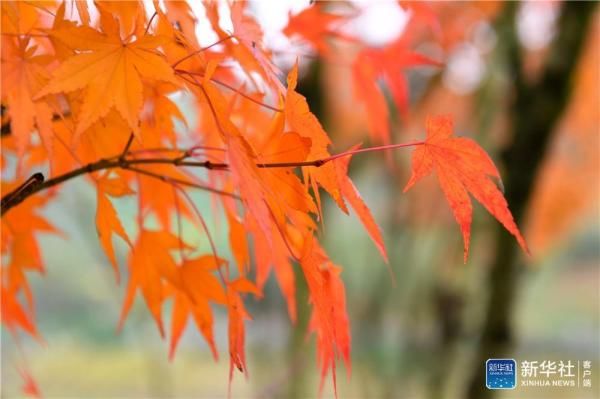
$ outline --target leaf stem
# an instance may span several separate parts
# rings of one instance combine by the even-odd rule
[[[134,134],[132,133],[131,133],[127,142],[119,158],[120,160],[124,160],[127,154],[132,143],[134,138]]]
[[[284,110],[280,108],[267,104],[253,98],[249,95],[230,85],[226,83],[211,77],[209,80],[228,89],[238,94],[248,100],[258,105],[276,112],[284,112]],[[176,69],[175,72],[179,74],[183,74],[184,73],[188,75],[195,76],[204,77],[204,74],[197,72],[192,72],[180,69]],[[185,80],[194,85],[198,85],[198,82],[192,83],[190,80],[186,79]]]
[[[181,179],[171,177],[163,175],[149,171],[143,169],[130,166],[126,166],[124,169],[128,170],[160,180],[167,183],[173,184],[177,184],[181,185],[195,188],[211,192],[217,194],[231,197],[235,199],[240,199],[240,197],[233,193],[216,189],[212,187],[204,185]]]
[[[181,63],[186,60],[213,47],[234,37],[235,36],[232,35],[225,37],[210,45],[202,48],[198,50],[192,52],[188,54],[184,57],[180,59],[173,64],[171,65],[173,69],[174,68]]]
[[[151,24],[156,16],[157,16],[157,12],[155,11],[151,17],[145,29],[144,34],[145,35],[147,35],[148,32],[151,25]]]

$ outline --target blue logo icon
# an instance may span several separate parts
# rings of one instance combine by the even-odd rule
[[[488,359],[486,362],[486,387],[489,389],[515,389],[517,381],[516,374],[516,361],[513,359]]]

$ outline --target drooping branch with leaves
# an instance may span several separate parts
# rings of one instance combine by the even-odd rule
[[[468,255],[473,196],[528,250],[499,187],[500,174],[489,157],[474,140],[455,136],[451,116],[433,116],[426,121],[424,141],[392,144],[385,96],[376,79],[383,77],[401,114],[408,111],[408,86],[401,69],[423,65],[437,66],[441,63],[411,50],[409,32],[426,27],[425,18],[413,18],[405,34],[385,48],[372,48],[340,29],[355,13],[334,14],[319,2],[291,17],[284,34],[305,41],[325,60],[334,56],[329,40],[341,40],[361,48],[352,67],[356,95],[364,101],[373,146],[331,153],[332,141],[297,88],[298,62],[291,67],[284,87],[284,74],[274,62],[274,54],[263,44],[261,28],[241,1],[229,5],[233,32],[221,28],[218,2],[203,2],[205,15],[194,15],[186,2],[155,2],[152,9],[140,2],[95,2],[91,10],[86,2],[68,1],[56,5],[2,2],[2,324],[14,335],[24,332],[39,339],[28,273],[44,271],[37,239],[38,233],[59,231],[40,213],[50,201],[60,201],[62,186],[74,178],[86,178],[97,191],[96,227],[100,242],[119,282],[120,275],[112,240],[116,234],[128,245],[126,295],[123,302],[120,325],[124,322],[139,291],[163,337],[169,336],[171,357],[190,318],[207,341],[216,360],[218,353],[213,333],[213,305],[221,306],[228,314],[230,380],[235,370],[245,373],[245,324],[251,318],[243,303],[246,295],[261,297],[264,285],[272,271],[286,300],[291,321],[296,319],[294,268],[299,267],[308,285],[312,315],[310,328],[317,336],[317,357],[322,379],[332,370],[334,387],[336,359],[350,363],[350,334],[340,267],[332,262],[319,242],[318,233],[323,216],[321,192],[325,191],[345,214],[353,209],[386,262],[387,253],[379,227],[347,173],[352,155],[414,146],[412,174],[405,191],[434,171],[464,237],[464,260]],[[205,190],[221,208],[227,221],[232,260],[220,257],[203,214],[188,194],[193,189]],[[125,196],[137,197],[137,231],[127,234],[112,201]],[[172,96],[180,92],[191,96],[199,122],[188,135],[176,129],[175,120],[187,125],[186,116]],[[194,223],[210,242],[211,252],[201,254],[181,236],[182,219]],[[197,18],[206,18],[217,38],[211,45],[201,45],[194,31]],[[172,302],[171,326],[163,325],[164,303]],[[424,7],[415,7],[414,15],[429,15]]]

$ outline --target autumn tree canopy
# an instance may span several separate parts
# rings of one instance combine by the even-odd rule
[[[283,33],[326,60],[336,56],[330,41],[343,41],[357,49],[352,65],[353,95],[362,102],[367,115],[371,147],[358,145],[344,151],[332,152],[332,142],[304,96],[297,91],[299,63],[284,71],[273,61],[278,54],[264,45],[261,27],[248,11],[245,1],[227,4],[227,14],[217,2],[203,2],[205,14],[195,16],[186,2],[61,2],[2,2],[2,324],[17,338],[21,332],[42,340],[35,322],[34,295],[28,283],[28,275],[45,271],[37,241],[39,233],[61,234],[60,229],[40,214],[48,203],[61,200],[61,187],[73,178],[86,179],[97,191],[95,218],[99,242],[119,284],[121,278],[113,245],[114,236],[128,244],[126,291],[119,324],[123,324],[139,292],[162,337],[168,338],[172,357],[186,324],[194,323],[217,359],[224,349],[229,353],[230,375],[247,372],[244,347],[246,322],[252,318],[243,304],[246,296],[260,297],[268,276],[273,272],[287,304],[290,321],[295,322],[297,305],[295,293],[294,268],[300,268],[309,289],[312,316],[309,329],[316,335],[318,362],[323,380],[330,371],[335,385],[336,362],[340,357],[350,371],[350,336],[341,266],[332,262],[318,240],[323,220],[323,194],[330,196],[343,213],[355,213],[386,261],[386,247],[376,222],[347,173],[351,157],[369,151],[412,150],[412,175],[404,191],[413,187],[423,177],[434,172],[463,235],[465,262],[468,256],[473,196],[528,250],[502,195],[500,175],[489,155],[473,140],[457,136],[450,116],[431,115],[423,129],[423,141],[392,143],[390,112],[409,113],[409,92],[404,70],[418,66],[439,67],[443,62],[414,50],[423,34],[435,38],[439,29],[435,16],[425,4],[400,2],[413,13],[401,37],[384,47],[373,47],[343,29],[356,15],[356,9],[315,3],[291,17]],[[227,260],[216,251],[209,225],[188,192],[201,189],[224,214],[233,258]],[[137,199],[137,232],[128,235],[112,202],[126,195]],[[199,121],[192,134],[182,134],[176,123],[189,123],[172,94],[181,92],[191,94]],[[211,243],[212,251],[203,254],[181,237],[181,221],[193,222]],[[213,310],[222,307],[228,314],[228,349],[216,347],[213,329]],[[194,29],[199,20],[208,21],[217,39],[207,47],[200,44]],[[171,325],[163,323],[164,303],[172,302]],[[38,390],[29,375],[25,374],[29,394]],[[222,27],[225,18],[233,29]]]

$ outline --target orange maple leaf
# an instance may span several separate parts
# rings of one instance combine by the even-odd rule
[[[409,88],[408,81],[404,73],[407,68],[421,66],[440,66],[440,63],[416,52],[412,51],[409,47],[408,38],[403,35],[389,45],[381,49],[377,48],[368,48],[360,52],[354,61],[352,69],[355,96],[358,101],[364,104],[366,112],[370,135],[374,141],[388,144],[390,140],[389,123],[389,113],[385,94],[378,84],[380,77],[385,82],[400,115],[406,118],[409,104]]]
[[[451,208],[463,234],[464,244],[464,261],[466,262],[468,255],[470,239],[470,228],[472,217],[472,207],[469,193],[489,211],[510,233],[514,235],[521,247],[528,252],[526,243],[513,219],[504,196],[490,177],[500,179],[499,173],[493,162],[484,150],[474,141],[470,139],[453,135],[453,122],[450,116],[428,117],[426,124],[427,137],[424,143],[415,150],[412,157],[412,175],[403,192],[408,191],[415,183],[435,170],[441,187]]]
[[[231,383],[233,376],[234,366],[241,372],[247,374],[246,360],[245,355],[245,331],[244,320],[252,320],[244,306],[242,299],[241,294],[246,293],[251,293],[258,297],[262,297],[261,291],[250,281],[244,278],[239,278],[235,280],[227,283],[227,304],[229,320],[228,332],[230,359],[230,367],[229,378],[230,382],[229,389],[229,394],[231,389]]]
[[[2,37],[2,66],[1,70],[2,96],[3,103],[10,104],[8,111],[11,120],[12,132],[16,141],[19,156],[23,155],[30,140],[30,133],[36,125],[44,144],[50,155],[52,146],[52,112],[48,103],[41,101],[34,101],[32,97],[47,81],[49,75],[45,69],[50,60],[48,56],[36,55],[37,45],[30,46],[30,39],[16,40],[10,38]]]
[[[254,18],[244,13],[245,7],[247,3],[244,1],[237,1],[233,3],[231,10],[231,17],[235,36],[246,50],[246,54],[242,55],[238,53],[240,62],[249,70],[256,69],[275,90],[280,93],[285,93],[285,89],[279,78],[281,71],[271,60],[268,53],[264,51],[261,47],[263,33],[259,25]],[[254,63],[258,64],[259,68],[253,68]]]
[[[20,302],[18,302],[18,290],[11,290],[2,283],[0,286],[0,293],[2,297],[2,311],[0,314],[0,320],[5,327],[15,336],[19,328],[36,338],[41,339],[34,321],[30,315],[25,310]]]
[[[164,288],[165,281],[175,287],[183,287],[180,271],[170,253],[171,250],[187,246],[176,236],[166,231],[156,231],[142,230],[132,250],[129,260],[129,269],[130,275],[126,294],[119,322],[119,329],[121,328],[133,303],[138,288],[140,289],[148,307],[158,326],[161,337],[165,336],[162,319],[162,305],[167,295]]]
[[[133,193],[126,185],[120,185],[118,179],[110,179],[105,177],[98,182],[97,199],[96,224],[97,231],[102,247],[113,267],[117,281],[119,281],[120,277],[112,243],[112,234],[114,233],[120,236],[132,247],[131,243],[124,229],[112,204],[106,194],[117,196]]]
[[[306,98],[296,91],[298,72],[297,62],[288,75],[287,80],[288,85],[285,100],[285,117],[291,128],[301,136],[310,139],[312,144],[311,149],[306,159],[324,159],[330,156],[328,147],[331,143],[329,137],[314,114],[310,110]],[[321,212],[321,202],[317,184],[324,188],[334,199],[339,207],[347,214],[347,209],[344,204],[340,189],[338,185],[337,172],[333,163],[327,163],[317,168],[304,168],[303,173],[305,180],[311,184],[320,214]]]
[[[190,314],[192,315],[195,323],[209,345],[214,358],[219,359],[213,335],[213,315],[210,307],[209,300],[223,305],[227,303],[226,292],[212,272],[226,262],[222,259],[207,255],[197,258],[184,261],[179,269],[182,277],[183,286],[182,290],[174,288],[174,295],[173,310],[171,322],[171,333],[169,359],[173,359],[178,342],[186,326]]]
[[[315,332],[317,339],[317,361],[321,371],[320,392],[322,390],[327,372],[331,370],[335,393],[337,398],[336,369],[336,358],[341,357],[347,367],[348,376],[351,368],[350,357],[351,341],[350,330],[346,306],[345,291],[343,283],[340,277],[341,268],[333,264],[319,245],[313,238],[309,238],[305,243],[303,254],[300,264],[303,271],[310,294],[310,302],[314,308],[309,326],[310,331]]]
[[[332,14],[325,12],[326,4],[317,2],[316,3],[304,9],[299,13],[295,15],[290,15],[288,23],[283,32],[287,36],[292,38],[297,35],[312,45],[320,53],[326,56],[331,55],[331,45],[326,39],[333,37],[341,38],[348,41],[356,41],[352,37],[346,34],[340,29],[343,24],[349,20],[348,16]]]
[[[102,7],[98,7],[101,22],[102,32],[86,27],[77,27],[71,26],[52,31],[49,34],[80,51],[64,62],[54,71],[52,79],[37,95],[36,100],[48,94],[71,91],[86,88],[82,107],[77,119],[76,135],[80,134],[97,120],[107,114],[113,106],[127,122],[132,131],[139,136],[139,116],[143,103],[143,87],[142,78],[177,83],[172,68],[157,50],[164,42],[163,38],[150,35],[144,35],[131,42],[121,38],[119,22]]]
[[[23,394],[29,397],[38,398],[43,398],[42,394],[35,380],[31,374],[29,370],[22,368],[18,368],[19,373],[23,380],[22,390]]]

